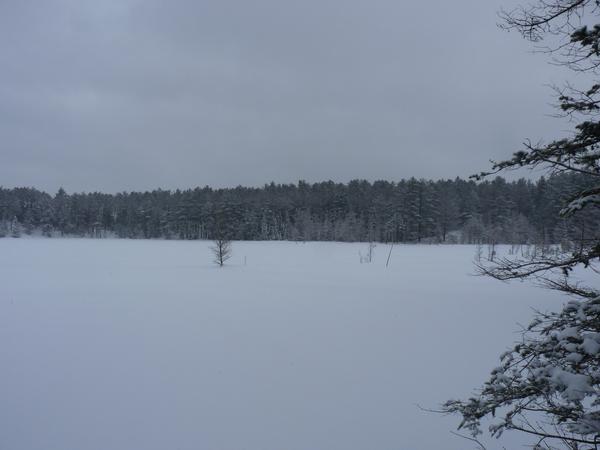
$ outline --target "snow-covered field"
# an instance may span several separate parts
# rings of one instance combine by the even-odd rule
[[[378,244],[372,264],[360,264],[358,252],[366,253],[366,244],[262,242],[235,242],[229,265],[221,269],[212,265],[208,242],[0,238],[0,450],[416,450],[476,448],[474,444],[452,435],[458,419],[421,411],[418,406],[433,408],[450,397],[464,397],[484,381],[503,351],[517,338],[518,323],[528,323],[533,307],[552,310],[562,303],[560,295],[523,283],[506,284],[472,275],[474,246],[396,246],[386,269],[387,246]],[[523,438],[509,434],[488,448],[517,448]]]

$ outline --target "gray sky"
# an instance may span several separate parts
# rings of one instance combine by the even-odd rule
[[[282,182],[334,180],[343,182],[356,178],[396,180],[413,176],[429,178],[464,176],[489,168],[488,160],[508,156],[526,138],[553,137],[569,126],[550,117],[553,98],[548,83],[560,83],[574,76],[548,64],[544,55],[531,55],[531,44],[496,27],[498,9],[516,1],[442,0],[405,2],[394,0],[188,0],[151,0],[55,1],[1,0],[0,9],[0,186],[34,186],[54,193],[62,185],[68,191],[108,191],[185,188],[208,184],[217,187]]]

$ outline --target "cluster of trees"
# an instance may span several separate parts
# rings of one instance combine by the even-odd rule
[[[580,240],[597,232],[600,221],[592,214],[583,214],[576,219],[560,219],[557,213],[573,193],[590,186],[589,177],[576,174],[544,177],[535,182],[523,179],[511,182],[499,177],[489,181],[478,182],[459,179],[434,181],[411,179],[398,182],[354,180],[346,184],[327,182],[311,184],[301,181],[297,184],[282,185],[272,183],[261,188],[212,189],[208,187],[187,190],[120,193],[116,194],[90,193],[67,194],[62,188],[53,196],[32,188],[0,189],[0,236],[41,233],[47,236],[65,235],[99,237],[190,239],[283,240],[370,241],[392,242],[517,243],[558,242],[564,240]]]

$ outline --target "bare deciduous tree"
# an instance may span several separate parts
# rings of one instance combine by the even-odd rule
[[[364,255],[359,250],[359,255],[360,263],[371,263],[373,259],[374,253],[374,249],[377,245],[373,242],[369,242],[367,249],[367,253]]]
[[[214,223],[214,240],[211,249],[214,256],[214,263],[222,267],[224,264],[231,256],[232,251],[231,246],[231,242],[229,238],[231,234],[226,212],[223,208],[219,208],[214,211],[213,219]]]
[[[214,239],[211,249],[213,253],[214,257],[214,263],[222,267],[224,264],[231,256],[232,251],[231,246],[231,241],[222,238]]]

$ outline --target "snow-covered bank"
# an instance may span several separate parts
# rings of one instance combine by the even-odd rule
[[[474,446],[450,434],[458,420],[420,411],[416,404],[433,407],[450,397],[463,397],[484,380],[502,352],[516,339],[517,322],[528,323],[532,308],[556,308],[561,302],[561,295],[521,283],[506,284],[471,275],[474,246],[396,246],[386,270],[387,246],[377,245],[373,263],[360,265],[359,252],[366,252],[365,244],[265,242],[235,242],[229,265],[221,269],[211,264],[210,242],[59,239],[0,239],[0,424],[0,448],[19,450],[147,450],[182,449],[263,450],[466,449]],[[509,433],[501,444],[513,449],[521,442]]]

